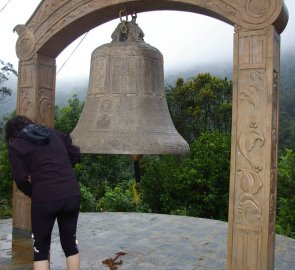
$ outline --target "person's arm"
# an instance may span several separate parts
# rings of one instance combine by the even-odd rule
[[[72,166],[73,166],[80,161],[81,155],[79,146],[73,145],[71,137],[69,134],[65,134],[67,135],[63,135],[64,142],[70,159]]]
[[[21,157],[16,151],[11,148],[9,148],[9,159],[11,166],[12,175],[15,182],[19,190],[21,190],[26,196],[31,197],[32,189],[32,188],[29,175],[29,171],[25,163],[24,158]]]

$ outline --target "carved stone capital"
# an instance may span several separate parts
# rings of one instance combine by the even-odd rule
[[[21,61],[24,61],[30,59],[34,55],[35,43],[35,38],[33,33],[29,28],[24,25],[17,25],[14,29],[14,31],[18,33],[19,37],[16,44],[16,53],[18,57]]]

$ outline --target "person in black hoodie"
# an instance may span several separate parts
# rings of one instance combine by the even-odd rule
[[[59,227],[61,245],[66,257],[68,270],[76,270],[80,269],[80,260],[79,251],[77,245],[76,234],[80,203],[80,192],[79,185],[74,173],[73,166],[80,160],[80,151],[78,147],[72,144],[71,136],[64,134],[57,130],[36,124],[28,118],[24,116],[16,116],[9,120],[5,126],[6,139],[8,146],[8,152],[13,178],[19,190],[31,198],[31,213],[32,233],[34,252],[34,270],[49,270],[49,256],[52,230],[56,219]]]

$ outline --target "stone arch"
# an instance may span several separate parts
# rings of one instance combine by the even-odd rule
[[[25,25],[16,25],[15,30],[20,36],[17,42],[16,51],[20,60],[27,60],[33,57],[37,53],[53,58],[57,57],[60,52],[68,45],[82,34],[106,22],[118,17],[118,11],[123,7],[130,11],[138,12],[161,10],[168,10],[187,11],[205,15],[218,19],[227,23],[241,27],[250,30],[262,29],[276,22],[279,33],[284,26],[279,20],[282,16],[282,2],[266,0],[262,1],[245,0],[243,1],[212,1],[197,0],[185,1],[159,1],[155,0],[145,1],[117,0],[107,4],[103,1],[62,1],[42,1],[33,15]]]
[[[195,12],[215,18],[235,26],[234,41],[233,90],[233,112],[229,212],[227,269],[273,269],[274,259],[275,218],[276,200],[278,129],[278,100],[280,65],[280,34],[284,29],[288,20],[288,14],[282,0],[132,0],[113,0],[109,1],[97,0],[43,0],[25,25],[16,25],[15,30],[19,35],[16,46],[16,50],[19,61],[19,71],[17,105],[17,113],[28,116],[37,122],[52,125],[53,119],[56,74],[55,59],[64,48],[83,33],[105,22],[117,18],[119,10],[124,6],[129,11],[139,12],[161,10],[171,10]],[[14,187],[14,204],[13,223],[14,229],[30,230],[30,217],[22,213],[29,213],[30,202]]]

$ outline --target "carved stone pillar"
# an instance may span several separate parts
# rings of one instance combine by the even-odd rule
[[[55,64],[55,59],[40,55],[36,55],[28,60],[19,62],[18,94],[17,99],[17,114],[26,116],[33,120],[34,122],[51,126],[53,125],[53,118],[54,110],[56,69]],[[26,231],[30,231],[31,227],[30,220],[30,200],[21,192],[17,188],[14,183],[13,198],[13,228],[14,232],[19,230]]]
[[[274,268],[275,224],[277,168],[278,134],[278,88],[280,49],[280,38],[272,25],[264,29],[253,31],[247,31],[237,27],[234,39],[234,70],[232,146],[230,192],[229,211],[228,256],[228,264],[227,269],[252,270],[268,270]]]

